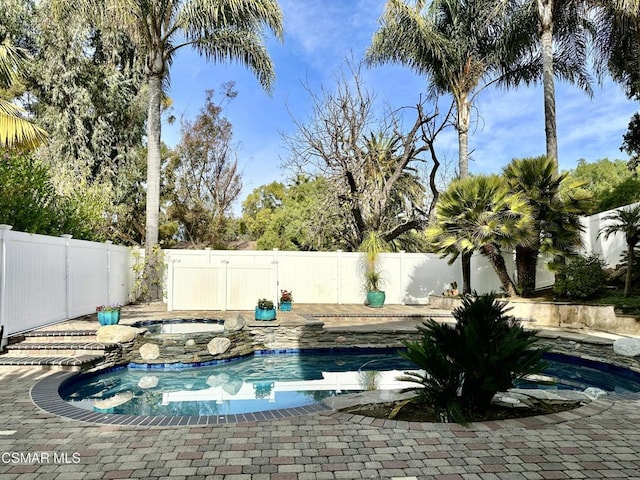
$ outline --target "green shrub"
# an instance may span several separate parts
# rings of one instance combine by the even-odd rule
[[[497,302],[495,293],[472,298],[464,297],[461,306],[452,311],[457,325],[441,324],[430,319],[419,328],[421,338],[417,341],[405,343],[407,350],[400,355],[416,364],[424,373],[406,373],[405,379],[421,385],[417,389],[420,399],[441,412],[445,412],[457,421],[463,421],[468,413],[485,411],[496,393],[512,387],[515,380],[529,374],[538,373],[544,369],[545,364],[542,360],[542,350],[532,348],[538,340],[535,331],[525,331],[515,318],[505,314],[508,310],[504,303]]]
[[[587,256],[578,256],[570,259],[556,277],[556,281],[554,287],[554,293],[564,298],[573,299],[586,299],[594,297],[603,290],[607,282],[607,275],[604,269],[604,263],[595,253]]]

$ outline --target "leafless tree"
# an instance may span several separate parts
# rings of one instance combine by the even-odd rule
[[[438,196],[437,173],[441,163],[438,159],[435,146],[436,137],[448,126],[452,125],[452,105],[442,114],[436,102],[428,113],[424,102],[394,110],[387,108],[380,114],[374,95],[364,85],[359,68],[349,64],[349,76],[342,72],[337,79],[334,90],[323,87],[318,94],[306,87],[311,99],[312,111],[306,122],[294,118],[296,130],[293,134],[283,136],[291,154],[284,166],[288,169],[325,177],[330,183],[326,212],[340,212],[341,230],[349,247],[356,249],[362,242],[367,232],[376,231],[384,241],[405,248],[405,243],[410,240],[410,232],[422,229],[428,222]],[[402,121],[411,118],[411,125],[405,129]],[[429,174],[426,180],[421,173],[426,170]]]

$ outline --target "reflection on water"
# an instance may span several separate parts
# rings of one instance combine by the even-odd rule
[[[319,402],[327,397],[366,390],[406,388],[415,384],[397,381],[404,372],[415,368],[411,363],[400,358],[396,353],[330,354],[278,354],[253,356],[213,366],[179,370],[158,370],[121,369],[102,374],[86,376],[66,387],[61,394],[64,399],[82,408],[95,411],[139,415],[219,415],[245,413],[301,406]],[[597,365],[579,364],[551,354],[542,387],[524,382],[518,386],[523,387],[581,390],[593,386],[609,391],[640,392],[640,376],[623,370]]]
[[[145,415],[218,415],[245,413],[302,406],[320,402],[327,397],[366,390],[403,388],[411,385],[396,379],[413,366],[394,353],[376,354],[343,354],[338,355],[306,354],[302,355],[286,354],[253,356],[218,365],[179,370],[155,370],[122,369],[88,377],[66,388],[62,394],[63,398],[79,407],[102,412]]]

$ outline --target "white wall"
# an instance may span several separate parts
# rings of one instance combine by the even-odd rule
[[[11,230],[9,226],[0,225],[0,324],[4,326],[4,334],[8,335],[94,312],[97,305],[109,303],[128,303],[132,283],[132,255],[128,248],[109,244],[31,234]]]

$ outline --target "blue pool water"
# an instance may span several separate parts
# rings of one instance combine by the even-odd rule
[[[330,396],[375,389],[395,389],[414,385],[397,381],[402,372],[415,369],[414,365],[398,356],[397,352],[386,350],[353,353],[345,351],[325,353],[311,352],[260,354],[210,366],[176,370],[166,369],[154,369],[150,370],[122,368],[103,373],[82,376],[62,387],[60,393],[62,398],[78,407],[92,411],[136,415],[188,416],[237,414],[310,405]],[[549,366],[544,375],[554,378],[555,383],[541,388],[584,390],[588,387],[597,387],[607,391],[626,392],[640,392],[640,375],[618,367],[575,359],[561,355],[549,354],[547,358]],[[521,387],[536,386],[522,382]]]

